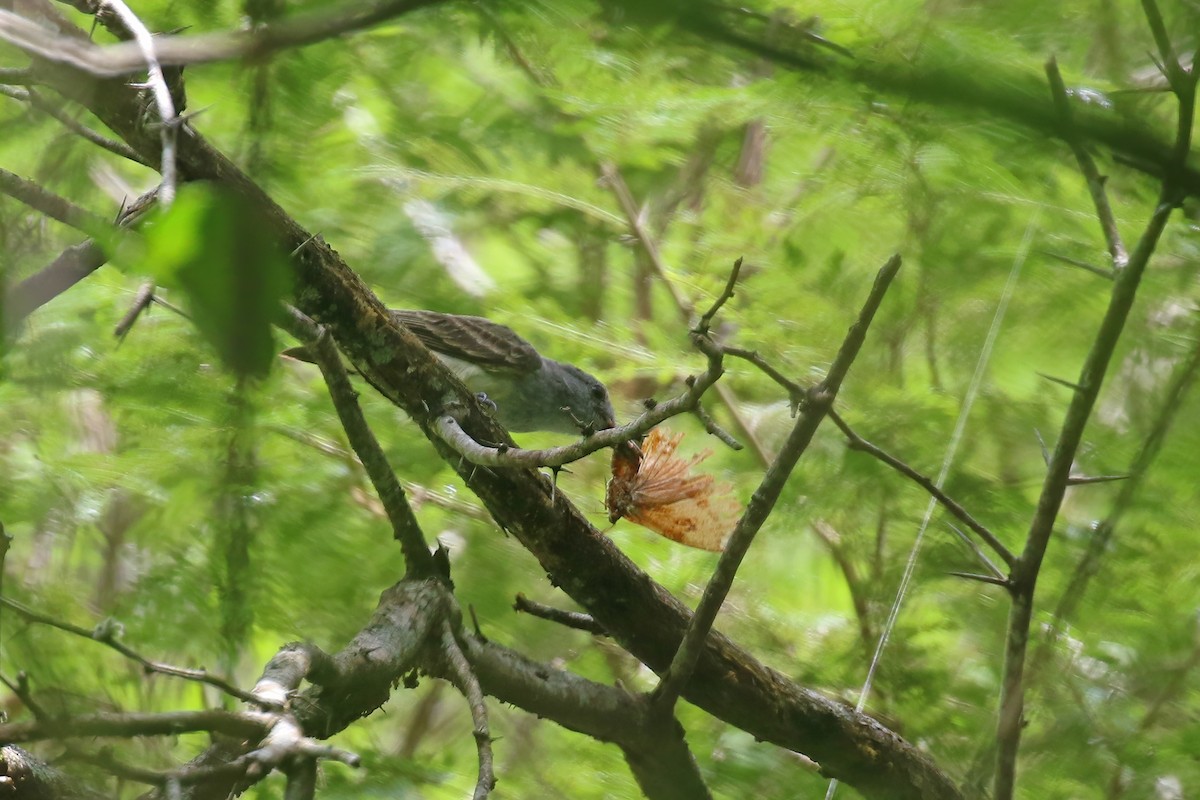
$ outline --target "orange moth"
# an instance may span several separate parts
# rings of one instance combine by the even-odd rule
[[[711,451],[705,451],[686,459],[674,455],[684,434],[672,434],[656,427],[648,433],[640,448],[633,441],[615,448],[612,461],[612,478],[606,490],[606,505],[611,523],[626,518],[665,537],[689,546],[712,551],[722,550],[741,513],[741,506],[732,495],[732,486],[727,483],[717,483],[711,475],[693,474],[691,469],[711,455]]]

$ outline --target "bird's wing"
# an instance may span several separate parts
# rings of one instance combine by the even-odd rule
[[[541,367],[541,358],[535,348],[508,327],[480,317],[447,314],[422,310],[392,310],[393,316],[433,351],[476,365],[486,370],[502,370],[520,373],[532,373]]]

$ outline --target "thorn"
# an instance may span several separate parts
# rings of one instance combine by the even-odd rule
[[[972,573],[954,571],[950,571],[946,574],[965,579],[1003,587],[1007,589],[1011,586],[1010,582],[1006,579],[998,578],[991,576]]]
[[[1084,270],[1097,275],[1111,281],[1114,279],[1114,270],[1106,270],[1083,261],[1047,251],[1038,251],[1041,255]]]
[[[1083,386],[1040,372],[1035,373],[1040,377],[1049,381],[1066,387],[1078,392],[1083,392]]]
[[[1080,485],[1087,485],[1119,481],[1128,479],[1132,476],[1125,474],[1120,475],[1084,476],[1071,476],[1067,478],[1067,486]]]
[[[487,637],[482,632],[480,624],[475,610],[473,604],[469,604],[468,608],[476,636],[484,643],[488,642]]]

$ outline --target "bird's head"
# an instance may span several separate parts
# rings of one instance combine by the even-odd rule
[[[558,385],[558,396],[555,400],[563,410],[564,420],[570,430],[563,432],[578,432],[582,429],[596,431],[616,426],[615,415],[606,387],[592,375],[570,364],[552,362]]]

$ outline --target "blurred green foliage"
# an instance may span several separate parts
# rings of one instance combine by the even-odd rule
[[[762,30],[786,43],[787,24],[819,13],[819,34],[853,51],[853,65],[823,72],[792,70],[614,6],[537,2],[485,13],[470,5],[444,5],[256,63],[189,66],[184,73],[195,127],[238,161],[302,225],[325,238],[390,305],[487,315],[607,381],[623,420],[648,396],[666,397],[704,363],[688,346],[686,323],[646,266],[599,164],[615,162],[645,214],[673,283],[701,309],[720,291],[735,257],[747,259],[741,285],[718,319],[726,336],[804,382],[823,374],[881,262],[898,250],[906,261],[838,403],[859,434],[936,476],[1000,296],[1016,260],[1021,273],[945,488],[1014,549],[1020,549],[1044,471],[1039,436],[1052,448],[1070,391],[1038,375],[1074,380],[1103,312],[1110,284],[1053,256],[1105,265],[1104,244],[1083,182],[1065,146],[1027,123],[1022,105],[986,107],[987,96],[1044,99],[1043,61],[1055,54],[1070,85],[1109,99],[1097,113],[1171,135],[1173,106],[1163,93],[1122,92],[1154,69],[1139,4],[1126,0],[997,3],[888,1],[753,6],[777,23]],[[83,626],[112,615],[143,654],[187,666],[223,666],[247,686],[279,645],[302,638],[334,651],[358,630],[403,563],[312,367],[274,360],[269,320],[287,266],[232,197],[189,187],[169,214],[144,230],[144,257],[105,267],[33,315],[0,364],[0,519],[15,541],[5,566],[5,594]],[[1022,798],[1149,797],[1163,780],[1200,787],[1198,748],[1197,427],[1200,399],[1190,395],[1068,628],[1032,680],[1020,774]],[[744,564],[717,626],[778,670],[853,704],[929,498],[845,441],[824,426]],[[974,780],[989,761],[1008,607],[1003,590],[947,575],[980,568],[937,511],[869,707],[961,781]],[[473,499],[404,416],[363,387],[365,410],[412,496],[426,533],[449,546],[458,595],[493,639],[596,680],[648,688],[653,676],[612,644],[512,613],[513,595],[569,606],[528,552],[478,515]],[[1122,474],[1155,424],[1171,374],[1196,343],[1197,234],[1176,217],[1151,265],[1075,468],[1081,474]],[[328,797],[462,798],[476,777],[470,718],[462,699],[427,680],[336,740],[363,755],[366,769],[322,768]],[[145,676],[110,651],[4,615],[0,629],[0,673],[28,672],[35,696],[53,712],[193,708],[228,702],[192,685]],[[617,750],[493,704],[500,797],[630,798],[637,793]],[[24,104],[4,98],[0,108],[0,163],[105,216],[156,182],[156,174],[95,148]],[[819,796],[825,784],[810,764],[684,706],[681,716],[705,775],[721,798]],[[1044,626],[1119,484],[1071,489],[1039,585],[1037,626]],[[0,264],[11,282],[34,272],[80,236],[0,196]],[[694,605],[716,561],[623,522],[607,533],[657,580]],[[787,397],[748,364],[732,362],[726,379],[753,434],[772,449],[788,431]],[[246,9],[224,0],[195,5],[148,0],[136,8],[152,29],[236,29]],[[1156,183],[1098,152],[1122,231],[1132,242],[1152,208]],[[606,457],[599,453],[559,477],[559,485],[602,529]],[[153,306],[122,343],[110,333],[149,276],[196,322]],[[164,769],[204,747],[199,737],[121,744],[127,760]],[[716,444],[710,467],[749,495],[763,471],[751,450],[732,452]],[[1165,7],[1172,31],[1197,30],[1195,7]],[[686,447],[704,447],[703,429],[682,418]],[[281,796],[273,778],[250,796]],[[962,96],[965,78],[993,94]],[[230,541],[244,548],[231,580]]]

